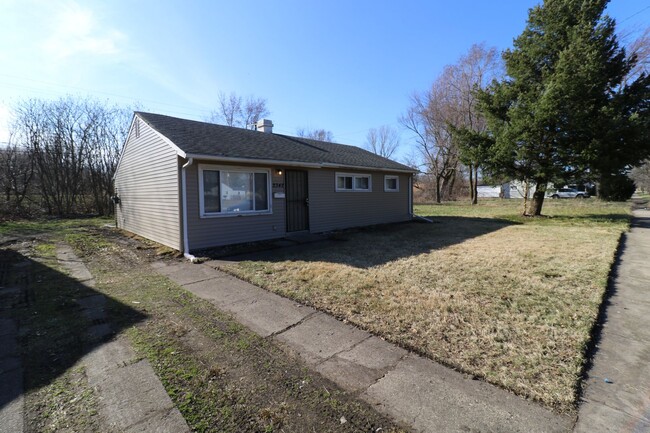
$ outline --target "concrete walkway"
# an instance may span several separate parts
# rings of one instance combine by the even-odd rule
[[[24,412],[23,389],[23,375],[17,341],[17,328],[14,320],[6,318],[0,318],[0,433],[22,433],[24,430],[23,411]]]
[[[622,241],[620,259],[616,267],[615,278],[606,312],[606,316],[589,376],[580,408],[575,432],[595,433],[604,432],[650,432],[650,210],[637,210],[629,233],[625,234]]]
[[[575,418],[556,414],[542,407],[482,381],[474,380],[434,362],[406,351],[366,332],[337,320],[328,315],[274,294],[230,276],[216,269],[219,262],[207,262],[199,265],[186,262],[170,264],[158,262],[153,264],[154,268],[196,295],[209,300],[222,310],[231,313],[241,323],[260,335],[280,342],[300,356],[306,363],[329,379],[373,405],[376,409],[421,432],[569,432],[573,425]]]
[[[15,264],[10,261],[0,260],[0,433],[21,433],[25,430],[24,419],[24,394],[23,371],[21,359],[17,321],[11,317],[11,310],[26,305],[28,297],[27,292],[30,279],[30,275],[33,271],[32,262],[26,259]],[[7,243],[13,243],[15,239],[3,241]]]
[[[100,416],[103,431],[136,432],[182,433],[191,431],[182,416],[175,406],[147,360],[140,361],[124,336],[98,345],[95,349],[81,359],[78,364],[86,367],[86,373],[89,384],[98,395]],[[104,341],[113,333],[104,308],[106,300],[102,294],[95,294],[78,300],[82,314],[94,324],[88,328],[89,341]],[[89,287],[94,287],[95,280],[85,265],[67,244],[59,244],[56,251],[58,260],[68,271],[73,278]]]

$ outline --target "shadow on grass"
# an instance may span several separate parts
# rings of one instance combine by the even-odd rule
[[[343,264],[359,268],[369,268],[385,264],[395,260],[415,256],[464,242],[518,223],[501,219],[436,216],[431,218],[433,223],[415,221],[339,231],[329,235],[326,240],[305,244],[271,249],[222,258],[229,261],[319,261]],[[205,254],[213,259],[219,254],[211,255],[209,251]]]
[[[22,359],[23,393],[49,385],[73,366],[85,355],[101,345],[121,330],[143,320],[146,316],[130,307],[104,296],[92,288],[42,263],[33,260],[14,250],[0,248],[0,318],[11,319],[18,327],[16,354],[5,354],[5,360],[18,357]],[[17,398],[20,387],[12,389],[1,387],[0,396],[0,409]],[[84,309],[80,306],[98,298],[103,302],[96,302],[103,311]],[[0,335],[12,340],[17,336],[8,329],[0,329]],[[119,316],[119,320],[106,321],[105,311],[110,311],[110,320]],[[13,370],[10,374],[19,374],[20,370]],[[93,333],[93,329],[105,331]]]

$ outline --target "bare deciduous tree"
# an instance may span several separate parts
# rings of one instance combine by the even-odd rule
[[[70,98],[50,102],[32,99],[21,104],[16,108],[18,133],[29,148],[34,159],[43,202],[48,214],[70,215],[81,193],[84,165],[86,161],[89,142],[90,119],[85,119],[83,115],[83,104]]]
[[[476,90],[484,88],[494,79],[500,77],[503,73],[503,67],[497,48],[488,48],[483,44],[474,44],[466,55],[462,56],[456,64],[447,67],[445,71],[451,90],[452,98],[455,102],[452,106],[453,115],[449,122],[452,129],[458,139],[456,141],[459,147],[461,162],[467,166],[468,170],[470,186],[470,202],[476,205],[478,197],[477,191],[479,170],[481,165],[487,156],[486,141],[483,136],[487,129],[486,122],[479,109]],[[463,134],[457,134],[460,130]]]
[[[249,96],[245,99],[233,92],[228,95],[222,92],[218,95],[219,104],[218,109],[212,112],[208,118],[209,122],[222,123],[228,126],[239,127],[249,129],[254,129],[256,121],[270,115],[267,105],[266,99]]]
[[[119,151],[127,133],[131,111],[108,106],[92,100],[76,99],[70,97],[52,101],[33,99],[18,104],[15,110],[14,136],[16,143],[27,150],[33,164],[37,189],[43,206],[48,214],[67,215],[78,212],[93,212],[105,214],[111,213],[110,198],[112,191],[112,179],[118,159]]]
[[[85,190],[92,196],[93,207],[98,214],[105,215],[109,214],[113,211],[110,199],[113,193],[113,179],[122,146],[126,139],[130,122],[133,115],[133,110],[128,108],[108,107],[97,104],[90,104],[87,109],[95,120],[94,126],[91,131],[91,139],[88,153]]]
[[[455,185],[461,162],[467,164],[471,178],[472,201],[476,200],[476,178],[478,174],[478,156],[468,158],[467,154],[462,155],[454,132],[461,128],[467,128],[478,133],[485,129],[485,123],[478,111],[478,102],[473,91],[482,86],[500,70],[498,54],[495,48],[488,48],[481,44],[472,46],[467,55],[461,57],[456,65],[448,65],[434,82],[429,91],[414,94],[411,99],[411,106],[399,120],[403,126],[414,133],[416,143],[423,159],[426,176],[430,176],[435,187],[435,198],[438,203],[450,195]]]
[[[334,141],[334,137],[332,132],[324,129],[306,128],[298,128],[296,132],[297,136],[316,140],[321,141],[332,142]]]
[[[245,128],[254,129],[254,126],[257,121],[270,115],[270,112],[267,107],[267,102],[265,99],[249,96],[244,103],[242,110],[242,122]]]
[[[366,138],[366,149],[376,154],[386,158],[391,158],[391,157],[399,147],[399,135],[397,130],[387,125],[383,125],[378,128],[371,128],[368,132]]]
[[[626,75],[623,81],[624,84],[629,84],[636,80],[641,74],[650,75],[650,27],[647,27],[639,37],[626,44],[626,53],[629,58],[636,57],[636,62],[629,72]],[[631,34],[620,35],[620,40],[625,41],[631,37]]]
[[[400,119],[401,124],[410,131],[414,133],[416,144],[423,158],[425,178],[431,176],[435,189],[435,199],[439,204],[443,199],[443,190],[449,190],[458,166],[458,150],[454,143],[447,123],[449,111],[443,94],[444,89],[437,80],[429,92],[419,93],[414,94],[411,99],[411,104],[406,113]]]
[[[2,209],[3,213],[7,213],[13,215],[18,215],[23,213],[23,202],[27,196],[31,186],[34,175],[34,166],[33,159],[30,154],[29,149],[23,148],[14,143],[13,137],[10,137],[9,142],[6,148],[0,150],[0,184],[5,200],[5,209]]]

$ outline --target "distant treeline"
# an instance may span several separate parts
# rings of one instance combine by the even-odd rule
[[[67,97],[52,101],[32,99],[21,102],[14,107],[14,118],[10,128],[10,138],[8,144],[0,150],[0,217],[26,217],[44,213],[57,216],[80,214],[110,215],[113,211],[111,197],[113,189],[113,178],[121,148],[127,135],[133,109],[115,106],[95,100]]]

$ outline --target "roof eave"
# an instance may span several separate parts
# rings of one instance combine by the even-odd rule
[[[243,158],[219,156],[206,154],[195,154],[187,153],[184,158],[192,158],[200,160],[205,160],[219,162],[244,163],[253,164],[259,164],[278,165],[295,167],[318,168],[337,168],[354,169],[370,171],[385,171],[407,173],[416,173],[418,170],[408,169],[403,169],[383,167],[374,167],[326,163],[311,163],[307,162],[265,159]]]

